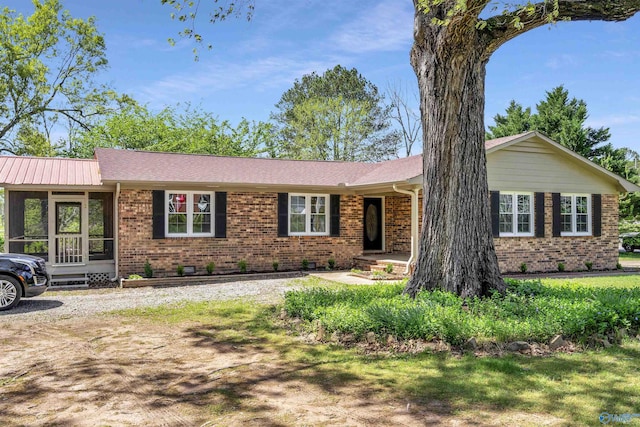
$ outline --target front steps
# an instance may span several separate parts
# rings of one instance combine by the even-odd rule
[[[51,288],[60,289],[86,288],[89,286],[89,282],[87,273],[53,273],[50,280]]]
[[[390,253],[388,258],[383,254],[374,256],[361,256],[354,258],[355,268],[365,271],[385,271],[389,264],[394,265],[393,273],[399,274],[403,274],[406,268],[407,262],[398,259],[394,259]]]

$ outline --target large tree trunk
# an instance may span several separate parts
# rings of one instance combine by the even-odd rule
[[[491,231],[485,150],[484,145],[484,88],[486,64],[489,56],[472,23],[458,22],[445,26],[432,24],[422,13],[416,13],[415,41],[411,54],[411,62],[417,75],[421,98],[424,158],[423,185],[424,189],[422,227],[418,256],[414,273],[404,291],[413,296],[420,290],[438,288],[450,291],[462,296],[486,295],[490,289],[504,290],[505,286],[499,270]]]

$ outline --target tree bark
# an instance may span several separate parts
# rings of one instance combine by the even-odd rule
[[[486,67],[489,56],[486,52],[487,43],[472,22],[453,22],[447,26],[432,24],[429,17],[417,11],[414,30],[414,43],[411,54],[411,62],[417,76],[420,90],[424,153],[422,227],[418,256],[414,273],[404,291],[412,296],[422,289],[444,289],[465,297],[486,295],[490,289],[504,290],[505,286],[499,270],[491,229],[484,138],[484,94]]]

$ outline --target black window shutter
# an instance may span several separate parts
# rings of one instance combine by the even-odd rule
[[[602,211],[602,205],[601,194],[592,194],[592,226],[593,236],[598,237],[602,236],[601,235]]]
[[[278,237],[284,237],[288,236],[288,193],[278,193]]]
[[[560,197],[560,193],[552,193],[552,214],[553,220],[552,227],[553,231],[552,233],[553,237],[561,237],[561,216]]]
[[[336,237],[340,235],[340,195],[331,194],[330,197],[330,235]]]
[[[153,212],[152,225],[152,239],[161,239],[165,237],[165,206],[166,202],[165,197],[165,190],[152,190],[152,208]]]
[[[227,192],[215,192],[215,238],[226,238],[226,234],[227,204]]]
[[[490,194],[491,223],[493,237],[499,237],[500,233],[499,234],[500,219],[499,215],[500,203],[500,195],[499,191],[491,191]]]
[[[545,217],[544,204],[545,194],[543,193],[537,192],[534,194],[535,200],[535,237],[545,237]]]

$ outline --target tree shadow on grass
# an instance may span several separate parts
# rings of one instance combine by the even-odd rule
[[[229,389],[243,396],[252,396],[252,391],[261,382],[303,382],[328,394],[346,393],[364,402],[381,394],[406,402],[414,402],[422,410],[452,416],[468,408],[492,411],[534,412],[552,414],[569,422],[592,424],[601,412],[619,413],[632,412],[640,405],[640,383],[638,379],[640,353],[638,344],[573,354],[557,353],[548,357],[534,357],[512,354],[501,357],[477,357],[469,355],[458,358],[447,353],[407,355],[401,354],[374,357],[324,344],[311,345],[300,341],[287,340],[275,343],[264,337],[255,337],[259,323],[245,323],[255,334],[233,344],[276,353],[285,360],[286,368],[270,374],[246,376],[229,384]],[[200,326],[189,332],[204,339],[198,345],[225,346],[225,339],[217,340],[216,333],[202,338]],[[217,329],[212,325],[202,325],[209,331]],[[416,420],[421,419],[418,411]]]

